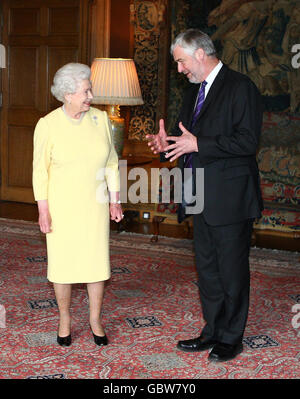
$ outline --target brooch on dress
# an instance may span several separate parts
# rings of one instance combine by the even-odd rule
[[[93,115],[92,118],[95,124],[98,126],[98,117],[95,115]]]

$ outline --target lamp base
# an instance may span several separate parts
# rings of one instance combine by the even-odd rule
[[[117,105],[108,105],[110,106],[106,106],[106,109],[111,123],[112,129],[113,142],[117,153],[119,158],[121,158],[123,150],[124,142],[124,137],[125,123],[124,118],[120,118],[119,106]]]

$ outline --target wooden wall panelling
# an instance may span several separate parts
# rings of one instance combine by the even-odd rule
[[[95,57],[109,57],[110,37],[110,27],[111,25],[110,20],[111,4],[111,0],[94,0],[91,5],[90,20],[90,65]]]
[[[89,29],[91,0],[3,0],[1,9],[3,22],[2,42],[5,46],[7,51],[7,68],[2,71],[3,106],[1,112],[1,200],[25,202],[34,202],[31,183],[32,167],[33,132],[38,119],[61,104],[54,99],[50,93],[50,89],[54,74],[58,68],[68,62],[77,61],[89,64],[90,52]]]

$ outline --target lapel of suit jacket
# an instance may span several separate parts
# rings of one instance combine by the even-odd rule
[[[213,83],[206,97],[204,102],[197,120],[196,123],[197,124],[201,117],[204,113],[213,99],[217,97],[218,93],[224,82],[226,73],[227,73],[228,68],[227,66],[223,64],[223,65],[213,82]]]

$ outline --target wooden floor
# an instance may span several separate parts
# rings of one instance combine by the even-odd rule
[[[38,221],[38,212],[36,204],[29,204],[4,201],[0,201],[0,217],[20,220],[33,221]],[[300,239],[294,239],[283,237],[278,237],[262,235],[258,235],[256,239],[255,245],[259,247],[266,248],[280,249],[294,251],[300,251]],[[147,234],[151,237],[154,233],[154,231],[152,223],[144,222],[129,221],[120,225],[114,222],[111,222],[111,230],[121,230],[143,234]],[[178,225],[162,223],[159,230],[159,235],[178,238],[187,238],[191,239],[193,234],[192,229],[189,233],[183,225]]]

